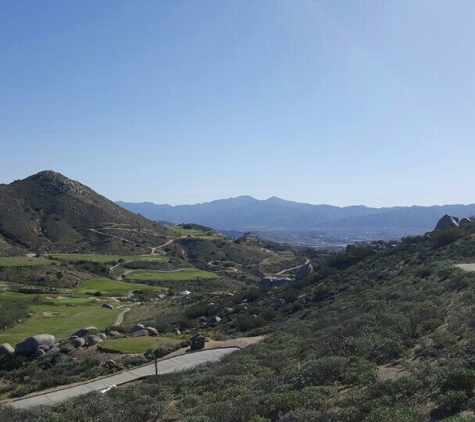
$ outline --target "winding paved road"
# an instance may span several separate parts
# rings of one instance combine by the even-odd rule
[[[27,408],[38,405],[53,405],[70,398],[85,394],[93,391],[104,392],[108,390],[111,386],[115,386],[127,383],[141,378],[155,375],[154,363],[128,370],[113,375],[54,391],[45,392],[3,403],[3,405],[9,405],[15,408]],[[227,347],[229,348],[210,349],[169,358],[158,362],[158,375],[183,371],[204,363],[215,362],[219,360],[224,356],[235,351],[240,350],[240,347]]]

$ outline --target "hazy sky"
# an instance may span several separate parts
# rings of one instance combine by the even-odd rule
[[[275,195],[285,199],[316,204],[385,206],[475,203],[475,143],[475,2],[471,0],[370,0],[286,0],[218,0],[78,1],[0,1],[0,183],[8,183],[49,168],[87,185],[113,200],[178,204],[188,204],[247,194],[262,199]]]

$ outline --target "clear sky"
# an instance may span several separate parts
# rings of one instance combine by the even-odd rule
[[[0,2],[0,183],[9,183],[48,168],[87,185],[112,200],[181,204],[189,204],[248,194],[261,200],[271,196],[314,204],[386,206],[475,203],[475,143],[475,2],[471,0],[357,0],[234,0],[144,0],[140,1],[98,0],[18,0]]]

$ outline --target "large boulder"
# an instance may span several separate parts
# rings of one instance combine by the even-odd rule
[[[15,350],[9,343],[5,343],[0,346],[0,359],[6,356],[13,354]]]
[[[101,338],[100,337],[95,335],[90,335],[92,336],[87,336],[85,339],[85,345],[89,347],[90,346],[92,346],[102,342]]]
[[[199,334],[195,334],[190,340],[191,340],[191,351],[194,351],[203,349],[205,345],[205,341],[206,341],[204,336],[198,333]]]
[[[132,333],[133,338],[134,337],[149,336],[149,331],[148,331],[145,329],[141,330],[139,330]]]
[[[33,354],[34,358],[39,358],[45,355],[47,353],[42,349],[36,349]]]
[[[54,345],[56,341],[55,337],[50,334],[39,334],[41,335],[36,335],[28,338],[22,342],[18,343],[15,348],[15,353],[19,355],[27,356],[31,356],[39,346],[45,345],[50,347]]]
[[[113,309],[113,307],[111,304],[107,303],[104,303],[103,302],[102,307],[109,309]]]
[[[74,333],[71,337],[75,336],[80,337],[85,337],[91,335],[96,335],[100,332],[99,331],[96,327],[91,326],[89,327],[83,328]]]
[[[456,217],[450,216],[446,214],[439,220],[437,224],[435,229],[438,230],[444,230],[446,229],[459,227],[459,219]]]
[[[80,337],[75,337],[70,339],[71,344],[76,348],[77,348],[81,347],[85,345],[85,339]]]
[[[462,227],[466,226],[472,223],[472,220],[469,218],[466,217],[462,218],[459,222],[459,226]]]
[[[301,280],[308,276],[313,270],[313,267],[311,263],[310,262],[306,262],[303,266],[300,267],[296,274],[296,278],[297,280]]]
[[[145,329],[147,330],[150,336],[158,336],[158,332],[156,328],[152,327],[146,327]]]
[[[136,324],[132,329],[132,333],[143,330],[145,330],[145,326],[142,324]]]

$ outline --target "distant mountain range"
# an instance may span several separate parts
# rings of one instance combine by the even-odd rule
[[[117,204],[128,210],[153,220],[170,222],[176,224],[193,222],[225,232],[252,232],[275,240],[311,245],[313,240],[302,241],[302,237],[319,237],[324,232],[326,237],[337,237],[336,244],[341,236],[343,243],[358,240],[386,238],[396,238],[412,234],[418,234],[433,230],[439,219],[445,214],[461,217],[475,215],[475,204],[465,205],[422,206],[377,208],[362,206],[339,207],[327,205],[314,205],[289,201],[274,197],[264,200],[258,200],[250,196],[242,196],[235,198],[223,199],[201,204],[172,206],[155,204],[150,202],[134,203],[118,201]],[[350,238],[342,234],[352,232]]]

